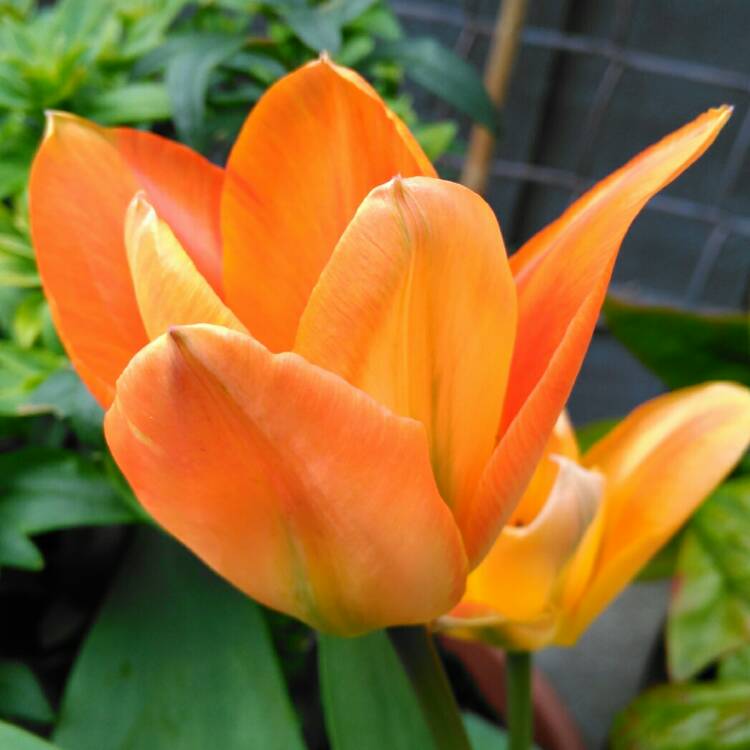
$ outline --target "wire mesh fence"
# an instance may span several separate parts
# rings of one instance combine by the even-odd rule
[[[615,285],[638,285],[641,292],[691,306],[705,304],[738,308],[747,305],[750,274],[750,187],[746,169],[750,147],[750,56],[741,36],[750,26],[750,3],[694,0],[690,3],[634,0],[581,1],[531,0],[509,96],[504,111],[504,133],[491,166],[492,180],[488,192],[511,248],[518,244],[595,181],[649,143],[665,133],[698,112],[704,104],[735,103],[732,126],[696,171],[648,205],[650,217],[640,221],[624,249]],[[499,3],[493,1],[433,2],[395,2],[396,11],[412,31],[437,35],[479,66],[483,64]],[[445,114],[436,102],[421,102],[431,117]],[[457,167],[461,158],[454,156],[445,160],[448,168]]]

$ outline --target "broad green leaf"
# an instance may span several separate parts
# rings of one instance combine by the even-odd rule
[[[382,630],[361,637],[348,639],[322,635],[318,639],[320,689],[331,750],[405,750],[430,750],[434,745],[411,685],[387,636]]]
[[[172,113],[170,98],[164,83],[143,82],[129,84],[99,93],[86,107],[86,116],[104,125],[130,124],[169,119]]]
[[[0,721],[0,747],[3,750],[62,750],[57,746],[52,744],[20,728],[6,722]]]
[[[127,504],[107,476],[103,465],[72,451],[39,448],[29,448],[0,454],[0,564],[39,570],[43,565],[42,557],[29,538],[36,534],[71,527],[133,522],[140,518]]]
[[[719,665],[718,675],[721,680],[738,680],[750,682],[750,643],[724,657],[721,661]]]
[[[457,134],[458,128],[457,124],[452,121],[442,121],[431,123],[419,124],[411,129],[430,160],[435,161],[441,157],[452,145]]]
[[[34,674],[29,667],[21,662],[6,660],[0,660],[0,717],[33,721],[43,723],[50,723],[54,717],[52,710]]]
[[[350,28],[354,31],[358,31],[368,35],[388,41],[394,41],[403,37],[403,31],[396,15],[385,0],[381,0],[367,9],[362,15],[352,21]]]
[[[260,608],[216,576],[176,542],[156,531],[143,529],[123,562],[122,568],[76,662],[64,695],[55,741],[65,750],[273,750],[302,750],[303,743]]]
[[[65,360],[60,356],[44,350],[38,349],[27,350],[9,341],[0,341],[0,415],[12,415],[16,413],[16,409],[35,388],[53,372],[61,367]]]
[[[697,512],[684,532],[677,564],[677,583],[670,608],[667,626],[667,651],[670,674],[680,681],[698,673],[718,658],[750,642],[750,477],[728,481],[714,493]]]
[[[280,16],[304,44],[318,52],[326,51],[335,56],[341,48],[343,27],[355,20],[374,4],[375,0],[329,0],[318,5],[309,5],[288,0],[284,0],[274,6]]]
[[[166,66],[165,82],[171,102],[176,128],[181,139],[196,147],[201,146],[205,136],[204,130],[207,93],[212,74],[219,65],[238,51],[244,45],[244,38],[217,34],[195,34],[188,46],[169,59]]]
[[[229,69],[253,77],[267,86],[271,84],[287,72],[285,67],[273,57],[261,53],[242,50],[228,58],[224,64]]]
[[[69,419],[72,427],[81,441],[89,445],[103,445],[102,423],[104,414],[102,409],[92,396],[79,377],[71,368],[63,368],[50,375],[34,390],[29,395],[18,408],[17,413],[24,415],[51,413],[61,419]]]
[[[750,386],[750,318],[747,314],[695,312],[662,306],[648,305],[624,298],[610,296],[603,308],[607,323],[613,334],[647,367],[663,380],[671,390],[712,380],[732,380]]]
[[[438,97],[494,132],[498,130],[498,113],[488,94],[476,69],[448,48],[431,38],[410,38],[380,44],[375,54],[377,59],[393,60],[402,65],[406,76]]]
[[[508,746],[508,740],[506,732],[488,721],[477,715],[472,713],[465,713],[464,720],[472,750],[507,750]]]
[[[720,682],[659,686],[636,698],[615,720],[611,736],[611,750],[744,750],[750,746],[750,682]]]

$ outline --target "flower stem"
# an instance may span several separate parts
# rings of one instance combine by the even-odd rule
[[[531,750],[533,738],[532,669],[532,660],[530,652],[520,652],[508,651],[506,663],[507,698],[507,719],[509,734],[509,750]]]
[[[419,626],[407,627],[390,627],[387,632],[413,686],[425,719],[434,741],[434,747],[438,750],[471,750],[458,707],[439,655],[435,647],[432,636],[425,627]]]

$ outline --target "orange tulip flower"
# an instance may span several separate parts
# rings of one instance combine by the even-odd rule
[[[57,328],[75,367],[107,412],[104,429],[113,454],[140,501],[156,520],[222,575],[253,598],[325,630],[349,635],[384,626],[426,622],[455,606],[463,593],[467,571],[481,560],[521,496],[570,390],[590,339],[622,236],[647,200],[704,152],[729,116],[728,108],[709,111],[617,172],[537,237],[509,265],[496,220],[484,200],[461,186],[440,179],[409,131],[362,78],[351,71],[320,59],[279,80],[252,109],[223,171],[184,147],[150,134],[124,129],[106,130],[68,115],[53,114],[30,176],[31,224],[41,275]]]
[[[440,626],[465,639],[481,639],[516,650],[535,650],[548,645],[571,645],[631,580],[658,549],[664,545],[738,461],[750,442],[750,389],[730,383],[710,383],[661,396],[637,408],[614,429],[580,456],[576,439],[565,413],[560,417],[533,478],[512,517],[481,564],[470,574],[463,600],[448,616],[441,618]]]

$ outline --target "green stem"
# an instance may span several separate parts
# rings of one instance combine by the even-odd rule
[[[389,628],[387,632],[415,690],[421,708],[434,741],[434,745],[437,750],[471,750],[459,709],[432,637],[427,628],[421,626]]]
[[[508,651],[506,663],[507,698],[507,719],[509,734],[509,750],[531,750],[533,739],[532,671],[532,660],[530,652],[518,652]]]

